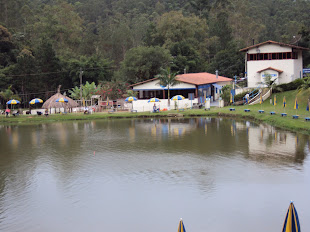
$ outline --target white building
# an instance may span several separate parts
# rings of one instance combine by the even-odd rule
[[[220,96],[222,87],[228,84],[232,84],[232,79],[225,77],[209,73],[204,72],[202,73],[190,73],[177,75],[177,80],[180,82],[174,86],[170,86],[170,97],[180,94],[187,98],[192,94],[194,98],[200,98],[202,102],[206,101],[202,97],[209,97],[213,100],[217,100]],[[162,99],[167,99],[168,95],[167,90],[168,90],[167,86],[160,86],[158,78],[154,78],[149,80],[138,83],[131,85],[132,89],[139,92],[138,97],[140,99],[148,99],[154,97]]]
[[[302,78],[303,74],[302,51],[304,50],[308,50],[308,48],[272,41],[271,40],[265,42],[254,45],[241,49],[240,51],[246,52],[245,57],[245,71],[247,75],[248,87],[257,87],[261,84],[264,83],[264,79],[267,74],[271,75],[272,78],[276,79],[276,84],[288,83],[298,78]]]

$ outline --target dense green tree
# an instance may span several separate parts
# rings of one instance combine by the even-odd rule
[[[20,28],[20,25],[22,25],[23,21],[21,17],[21,10],[23,6],[25,3],[25,1],[21,0],[0,0],[0,13],[1,11],[0,18],[0,24],[4,24],[6,27],[13,28]]]
[[[172,45],[171,44],[170,52],[173,57],[173,63],[171,64],[172,70],[177,71],[181,74],[185,69],[187,73],[188,72],[199,72],[203,67],[204,62],[200,59],[199,53],[194,47],[192,41],[188,40],[190,41],[185,41],[177,42]]]
[[[156,24],[156,28],[152,36],[154,41],[159,40],[157,41],[162,41],[164,44],[153,44],[163,46],[169,49],[174,43],[186,40],[192,39],[195,41],[196,45],[203,41],[207,35],[207,25],[204,19],[201,19],[196,16],[192,15],[193,16],[186,17],[179,11],[174,11],[163,14],[159,19]],[[162,39],[157,40],[157,37],[162,38]]]
[[[53,90],[57,89],[58,86],[63,83],[61,73],[58,73],[61,71],[61,67],[59,58],[57,58],[55,51],[52,46],[51,42],[44,38],[39,42],[39,43],[35,50],[34,54],[36,62],[36,69],[31,72],[34,73],[43,73],[40,75],[34,76],[36,85],[39,89],[36,90],[38,91],[46,90],[45,91]]]
[[[144,34],[150,22],[147,15],[143,14],[137,15],[128,14],[128,15],[117,14],[105,21],[101,21],[101,24],[99,28],[99,40],[97,44],[102,56],[114,60],[117,65],[124,59],[126,52],[133,47],[142,46]]]
[[[11,84],[13,93],[19,92],[24,102],[29,97],[43,91],[53,91],[60,83],[66,90],[80,85],[80,67],[83,71],[82,82],[87,83],[112,82],[133,83],[154,77],[159,71],[159,67],[171,67],[172,71],[183,72],[184,68],[189,72],[214,71],[218,69],[220,74],[231,77],[243,71],[243,56],[238,52],[240,48],[251,45],[254,39],[255,43],[271,40],[303,46],[309,48],[310,8],[310,0],[207,0],[164,0],[43,0],[0,0],[0,90],[4,92]],[[310,65],[310,51],[304,51],[304,66]]]
[[[37,19],[33,24],[31,30],[31,36],[30,38],[33,43],[38,43],[43,38],[48,39],[52,44],[57,54],[66,57],[71,57],[78,53],[83,33],[83,20],[79,16],[74,10],[74,6],[70,4],[63,0],[59,0],[54,4],[45,4],[43,8],[40,12]]]
[[[1,25],[0,26],[0,67],[5,67],[9,65],[12,61],[13,57],[12,51],[14,47],[13,41],[12,40],[12,36],[8,29]]]
[[[82,82],[85,83],[87,81],[91,83],[94,82],[97,84],[101,81],[109,81],[112,79],[113,69],[112,62],[108,60],[94,55],[90,57],[82,56],[78,59],[62,60],[62,64],[64,73],[65,73],[63,81],[67,84],[65,88],[71,88],[74,86],[80,86],[80,71],[82,71]]]
[[[209,21],[209,34],[211,37],[215,36],[218,38],[219,44],[218,51],[223,50],[228,48],[229,44],[232,40],[232,30],[228,22],[228,13],[224,10],[220,10],[222,11],[216,12],[210,16]]]
[[[188,2],[191,9],[191,11],[200,17],[207,18],[210,10],[214,1],[210,0],[206,1],[207,0],[192,0]]]
[[[171,56],[168,50],[161,47],[138,47],[132,49],[127,52],[124,60],[121,65],[121,74],[123,79],[130,83],[135,83],[153,78],[158,74],[161,67],[165,67],[169,65],[171,61]]]
[[[237,48],[234,44],[230,44],[228,48],[217,53],[212,61],[207,66],[207,71],[211,73],[215,73],[216,70],[218,70],[220,75],[223,76],[229,77],[231,78],[236,75],[240,75],[243,72],[244,68],[244,59],[243,54],[240,53]]]
[[[18,93],[21,97],[22,102],[28,101],[29,99],[28,93],[29,93],[33,90],[32,87],[37,85],[36,84],[34,78],[35,77],[31,75],[36,69],[35,62],[35,58],[32,51],[31,51],[26,48],[24,48],[20,53],[17,58],[17,64],[16,64],[14,73],[17,74],[12,79],[12,83],[14,88]]]
[[[299,31],[300,37],[297,42],[296,45],[302,46],[310,49],[310,27],[306,28],[307,27],[304,27]],[[310,65],[310,50],[306,50],[308,51],[303,51],[303,63],[304,67],[306,67]]]
[[[202,54],[206,52],[205,41],[207,34],[207,25],[204,19],[201,19],[195,16],[186,17],[180,12],[173,11],[173,12],[166,13],[161,16],[156,24],[151,24],[148,29],[146,35],[145,40],[147,44],[157,45],[162,46],[170,50],[170,52],[173,57],[172,69],[175,71],[183,72],[184,68],[191,72],[196,72],[201,70],[204,62],[201,58]]]

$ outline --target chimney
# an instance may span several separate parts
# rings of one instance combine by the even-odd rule
[[[255,41],[256,40],[252,39],[252,45],[255,45]]]
[[[216,77],[218,80],[218,70],[216,70]]]
[[[184,74],[186,74],[186,68],[184,68]]]

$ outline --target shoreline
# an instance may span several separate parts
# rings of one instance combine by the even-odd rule
[[[236,106],[234,111],[229,111],[230,106],[222,108],[213,108],[207,111],[203,109],[195,110],[189,109],[179,112],[176,110],[167,111],[158,113],[143,112],[135,113],[128,112],[102,113],[86,114],[88,115],[80,114],[63,114],[49,115],[48,117],[35,115],[33,116],[26,115],[28,116],[21,115],[16,117],[12,116],[7,118],[4,116],[0,116],[0,125],[24,125],[36,123],[48,123],[70,121],[83,121],[92,120],[138,118],[174,118],[181,117],[185,118],[196,117],[203,117],[207,116],[212,117],[228,117],[254,121],[260,123],[265,123],[283,129],[310,135],[310,122],[307,122],[302,116],[298,119],[293,119],[290,114],[286,117],[282,117],[279,113],[275,115],[271,115],[267,112],[262,114],[258,113],[257,107],[251,107],[251,112],[244,112],[245,106]]]

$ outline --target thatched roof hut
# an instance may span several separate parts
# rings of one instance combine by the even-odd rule
[[[60,86],[58,89],[58,93],[57,93],[49,98],[49,99],[45,101],[42,107],[43,108],[47,109],[52,108],[71,108],[78,107],[78,103],[77,103],[72,99],[68,97],[61,94],[60,93]],[[64,103],[58,102],[55,101],[59,98],[66,98],[68,101],[68,103]]]

